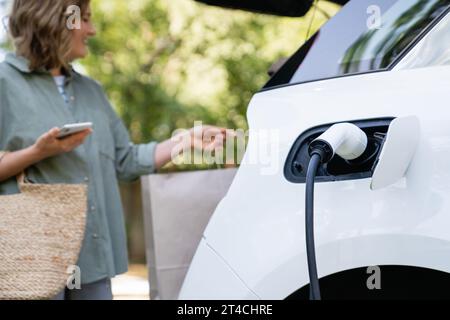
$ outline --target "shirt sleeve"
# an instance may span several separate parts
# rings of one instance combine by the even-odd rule
[[[146,144],[135,144],[130,141],[129,133],[125,127],[122,120],[118,118],[118,116],[114,114],[115,118],[113,124],[113,131],[115,146],[115,165],[118,179],[124,181],[134,181],[142,175],[150,174],[155,172],[155,151],[157,142],[150,142]]]

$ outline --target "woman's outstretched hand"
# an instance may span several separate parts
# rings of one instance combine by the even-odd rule
[[[186,148],[193,148],[198,150],[209,151],[215,150],[217,148],[222,147],[226,139],[227,129],[213,126],[205,125],[207,126],[194,127],[189,130],[190,136],[190,142],[187,142],[187,146],[183,146]]]
[[[187,130],[183,130],[169,139],[158,144],[155,153],[155,163],[157,170],[173,159],[173,157],[184,151],[193,149],[210,152],[222,147],[227,138],[235,136],[234,131],[229,129],[208,125],[200,125]]]

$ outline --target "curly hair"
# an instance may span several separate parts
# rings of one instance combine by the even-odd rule
[[[64,70],[68,70],[70,61],[68,61],[71,48],[71,31],[67,26],[67,20],[70,14],[68,10],[70,6],[75,5],[80,8],[82,15],[87,10],[90,0],[41,0],[37,1],[33,0],[14,0],[11,13],[9,17],[9,32],[12,39],[17,54],[26,58],[29,62],[29,69],[33,71],[43,67],[48,70],[60,67]]]

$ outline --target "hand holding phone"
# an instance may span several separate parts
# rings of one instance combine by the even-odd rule
[[[83,122],[85,123],[80,123],[68,124],[64,125],[60,130],[60,132],[57,136],[58,139],[64,138],[68,136],[82,131],[93,127],[91,122]]]
[[[92,123],[79,123],[64,126],[63,128],[54,127],[47,132],[41,135],[31,147],[34,155],[38,157],[39,161],[44,159],[64,153],[70,152],[85,142],[86,137],[92,133]]]

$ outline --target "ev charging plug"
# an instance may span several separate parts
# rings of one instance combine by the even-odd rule
[[[353,124],[349,123],[339,123],[333,125],[321,135],[310,143],[309,148],[309,153],[311,157],[308,167],[306,178],[305,197],[305,229],[308,269],[310,281],[310,300],[320,300],[321,298],[317,269],[315,252],[314,235],[314,185],[316,173],[318,168],[321,163],[326,163],[332,159],[335,153],[346,160],[353,160],[361,156],[366,149],[368,140],[366,135],[360,128]]]
[[[317,138],[310,143],[309,148],[310,155],[316,147],[325,151],[324,157],[322,159],[322,163],[325,163],[331,160],[335,153],[346,160],[354,160],[363,154],[367,146],[368,141],[367,136],[360,128],[353,124],[349,123],[339,123],[333,125]]]

